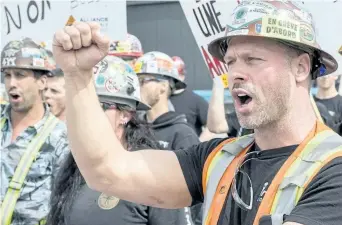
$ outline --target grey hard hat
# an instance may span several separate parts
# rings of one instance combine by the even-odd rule
[[[186,88],[186,84],[180,79],[178,73],[177,68],[172,59],[172,58],[164,53],[156,51],[152,51],[145,54],[139,58],[137,60],[135,63],[134,70],[138,76],[144,74],[157,75],[161,76],[165,76],[166,78],[170,78],[174,81],[176,90]]]
[[[1,69],[12,68],[29,69],[36,70],[40,70],[49,72],[56,68],[55,62],[53,59],[44,48],[30,38],[25,38],[21,40],[14,40],[7,43],[3,49],[1,53]]]
[[[108,55],[94,67],[94,77],[96,92],[99,97],[100,101],[117,103],[127,105],[136,110],[149,110],[151,107],[141,101],[139,80],[137,76],[130,65],[120,58],[113,56]]]

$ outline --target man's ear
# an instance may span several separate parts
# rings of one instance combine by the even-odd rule
[[[339,76],[337,75],[331,75],[334,77],[332,78],[334,81],[338,80]]]
[[[160,94],[163,94],[167,92],[169,87],[169,85],[168,81],[164,81],[160,82]]]
[[[46,87],[47,83],[47,76],[45,75],[41,75],[37,80],[38,85],[39,89],[39,91],[44,91]]]
[[[292,60],[291,67],[293,73],[295,77],[297,83],[301,83],[306,80],[311,76],[311,60],[309,54],[305,53],[298,56],[294,59]]]

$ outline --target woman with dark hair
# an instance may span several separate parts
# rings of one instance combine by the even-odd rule
[[[175,210],[154,208],[129,202],[101,193],[91,190],[86,184],[76,164],[71,153],[67,158],[58,175],[55,184],[51,197],[51,209],[47,219],[47,225],[131,225],[135,224],[142,225],[181,225],[186,224],[184,209],[179,209]],[[94,68],[94,80],[100,103],[111,124],[115,129],[116,135],[121,141],[128,151],[133,151],[146,148],[157,149],[158,147],[153,134],[147,125],[138,120],[136,114],[136,110],[147,110],[151,108],[140,101],[140,89],[138,79],[130,66],[121,59],[114,56],[108,56]]]

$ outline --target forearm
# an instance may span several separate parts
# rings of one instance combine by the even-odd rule
[[[208,114],[207,121],[207,126],[209,130],[210,131],[214,133],[224,133],[228,131],[228,125],[225,117],[224,98],[224,88],[219,79],[215,80],[214,78],[213,83],[212,95],[209,104]]]
[[[109,185],[114,178],[105,177],[108,165],[117,167],[111,171],[117,171],[118,175],[122,171],[125,163],[124,156],[125,152],[119,141],[116,137],[112,127],[99,104],[94,85],[92,79],[77,79],[72,77],[73,75],[66,74],[66,108],[67,120],[68,136],[70,143],[72,153],[82,174],[89,185],[95,184],[100,186],[108,184]],[[87,76],[92,77],[91,73],[83,76]]]

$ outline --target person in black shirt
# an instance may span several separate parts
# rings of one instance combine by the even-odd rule
[[[338,94],[335,84],[337,79],[340,77],[336,75],[329,75],[331,76],[327,76],[321,77],[317,79],[317,83],[318,91],[316,96],[315,97],[315,101],[316,101],[324,105],[328,110],[330,114],[333,119],[333,123],[334,129],[335,130],[341,135],[342,135],[342,96]]]
[[[192,91],[184,88],[185,89],[174,90],[171,95],[170,100],[173,106],[175,111],[182,114],[185,114],[189,125],[193,128],[199,137],[200,141],[205,141],[209,140],[213,138],[213,134],[209,130],[207,127],[207,123],[208,105],[207,101],[200,96],[196,94]],[[184,60],[177,56],[172,57],[178,72],[178,76],[180,80],[184,81],[186,72]]]
[[[175,91],[186,87],[185,83],[180,79],[175,71],[172,59],[167,55],[161,52],[153,51],[155,52],[149,52],[138,58],[135,66],[137,75],[138,76],[141,88],[141,94],[143,101],[151,106],[151,110],[147,111],[144,117],[154,131],[163,148],[172,150],[185,149],[200,142],[194,130],[187,124],[186,116],[177,112],[169,111],[168,102],[171,93]],[[163,60],[164,64],[159,63]],[[155,67],[150,66],[155,64]]]
[[[286,158],[299,158],[292,150],[302,143],[322,137],[319,127],[334,135],[324,124],[317,121],[316,115],[311,103],[310,90],[312,80],[336,71],[338,63],[331,55],[319,48],[314,33],[308,33],[314,28],[310,14],[302,9],[298,3],[287,1],[260,1],[257,6],[254,1],[243,1],[232,13],[232,21],[227,28],[226,36],[215,40],[207,47],[212,56],[227,64],[229,76],[229,87],[232,92],[235,107],[241,126],[255,130],[251,138],[255,143],[245,149],[251,152],[256,151],[255,158],[248,161],[240,168],[252,178],[254,198],[252,210],[241,209],[229,193],[225,202],[226,204],[220,214],[218,225],[252,225],[260,199],[264,204],[263,195],[271,195],[268,187],[274,184],[273,176],[279,172],[279,168]],[[100,27],[95,24],[79,23],[56,33],[54,47],[55,60],[64,70],[67,82],[68,135],[72,146],[71,150],[79,167],[87,182],[92,188],[127,200],[165,208],[179,208],[202,202],[204,198],[202,183],[203,162],[222,140],[212,140],[180,151],[158,151],[146,149],[134,152],[126,151],[109,126],[105,116],[96,101],[91,75],[92,71],[90,65],[101,60],[108,51],[109,42],[106,36],[99,33]],[[305,225],[310,224],[341,225],[342,215],[340,211],[342,207],[342,157],[335,155],[318,172],[305,189],[295,206],[280,220],[279,225]],[[334,136],[334,149],[341,155],[342,137]],[[293,31],[283,32],[281,28],[293,27]],[[238,188],[245,182],[237,177]],[[85,121],[86,118],[96,118],[96,121]],[[267,224],[258,219],[255,224]],[[218,186],[214,183],[209,183],[213,188]],[[154,68],[156,64],[150,64],[149,68]],[[282,181],[287,180],[284,176],[280,176]],[[296,24],[288,22],[296,19]],[[79,124],[86,124],[86,129]],[[306,32],[299,32],[303,28]]]
[[[173,62],[171,58],[165,54],[160,52],[148,52],[137,60],[136,72],[140,82],[142,99],[151,106],[150,110],[146,112],[144,119],[148,122],[163,149],[173,150],[186,149],[194,145],[199,143],[199,139],[194,130],[190,126],[185,115],[178,112],[170,111],[168,105],[168,101],[171,93],[185,88],[185,84],[174,71],[174,67],[171,67],[169,71],[163,67],[167,62],[172,66]],[[191,217],[195,222],[200,212],[200,204],[191,208],[191,214],[188,208],[185,209],[187,219]],[[164,65],[157,62],[164,61]],[[149,66],[156,64],[156,68]]]
[[[107,195],[90,189],[87,185],[75,162],[72,154],[69,154],[58,174],[51,199],[51,209],[47,219],[47,225],[126,225],[187,225],[184,209],[162,209],[134,203],[120,199],[114,196]],[[150,108],[148,105],[143,104],[140,100],[140,93],[137,93],[139,85],[137,77],[130,68],[123,60],[113,56],[107,56],[99,65],[97,69],[100,73],[95,77],[96,83],[96,88],[99,98],[100,103],[117,136],[121,141],[127,151],[137,151],[143,148],[148,148],[155,149],[160,148],[157,141],[148,125],[139,120],[135,114],[136,110],[146,110]],[[118,68],[126,68],[121,80],[117,75],[121,72]],[[106,87],[104,84],[109,80],[116,83],[111,87]],[[116,92],[111,92],[115,87]]]

